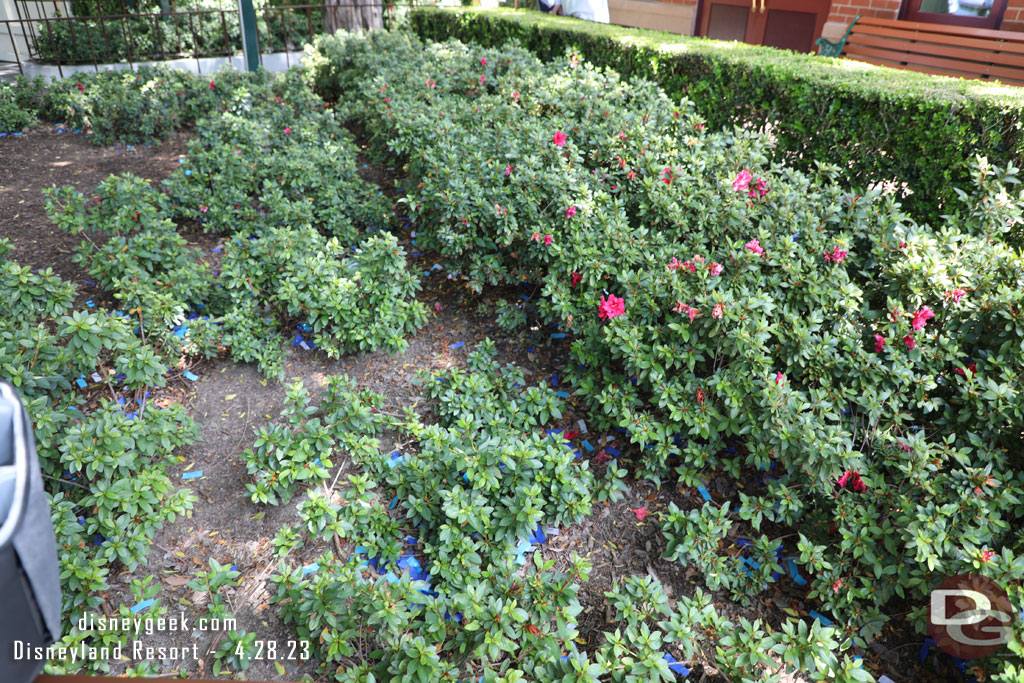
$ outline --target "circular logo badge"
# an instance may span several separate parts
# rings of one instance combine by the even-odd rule
[[[929,633],[942,651],[962,659],[973,659],[991,655],[1010,640],[1014,610],[1006,592],[994,581],[978,574],[961,574],[946,579],[931,593],[928,617]]]

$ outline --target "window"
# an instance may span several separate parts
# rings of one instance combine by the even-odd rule
[[[1007,0],[903,0],[900,16],[901,19],[931,23],[949,24],[980,28],[997,29],[1002,19]]]

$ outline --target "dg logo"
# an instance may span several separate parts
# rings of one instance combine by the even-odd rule
[[[928,617],[929,632],[939,648],[950,655],[963,659],[974,659],[986,656],[995,652],[1010,640],[1014,610],[1006,593],[995,581],[976,574],[961,574],[946,579],[931,593]]]

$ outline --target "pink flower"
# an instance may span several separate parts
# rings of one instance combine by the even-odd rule
[[[541,237],[540,233],[538,232],[534,232],[531,237],[531,241],[540,241]]]
[[[723,271],[723,267],[721,264],[713,262],[713,263],[709,264],[708,269],[712,276],[716,276],[720,275]]]
[[[768,189],[766,180],[762,178],[758,178],[756,181],[753,189],[749,190],[748,196],[752,198],[760,198],[764,196],[768,193]]]
[[[567,208],[565,212],[567,218],[571,218],[575,216],[577,212],[576,206],[572,205]]]
[[[992,551],[984,548],[981,552],[980,562],[984,563],[988,563],[996,554]]]
[[[753,239],[744,245],[746,249],[753,253],[757,255],[762,255],[764,251],[760,244],[758,239]]]
[[[908,444],[901,442],[900,445],[902,449],[906,452],[911,452],[911,448]]]
[[[486,79],[485,75],[481,74],[480,79],[480,83],[483,84],[484,84]]]
[[[641,521],[645,519],[648,515],[648,510],[644,507],[637,508],[631,508],[630,510],[636,517],[636,519]]]
[[[553,236],[550,234],[546,234],[544,237],[544,246],[548,246],[552,244]]]
[[[882,335],[876,334],[874,335],[875,345],[875,352],[880,353],[883,349],[886,344],[885,338]]]
[[[734,191],[744,191],[748,190],[749,184],[752,179],[749,169],[745,169],[738,173],[733,182],[732,186]]]
[[[784,384],[785,380],[784,372],[778,371],[776,375],[775,382],[777,386]]]
[[[432,88],[434,88],[436,84],[436,81],[434,81],[429,77],[427,77],[426,82],[427,87]]]
[[[510,176],[513,169],[513,166],[510,164],[506,166],[505,171],[505,177],[509,177]]]
[[[916,347],[916,343],[911,334],[906,334],[903,340],[908,350],[912,350]]]
[[[949,292],[947,292],[945,296],[947,300],[952,299],[954,303],[958,303],[967,293],[967,291],[961,288],[957,288]]]
[[[826,263],[840,263],[848,257],[848,252],[836,246],[831,253],[827,252],[824,253],[824,259]]]
[[[574,288],[582,281],[582,276],[577,272],[574,271],[570,273],[571,279],[571,287]]]
[[[689,271],[691,273],[696,273],[696,267],[693,262],[688,260],[682,263],[682,268]]]
[[[513,90],[511,94],[511,96],[514,101],[518,101],[520,94],[518,90]]]
[[[689,307],[687,311],[688,317],[690,322],[692,323],[696,317],[700,315],[700,312],[697,308]]]
[[[677,301],[673,308],[673,311],[679,313],[683,312],[689,308],[688,306],[677,300]]]
[[[593,459],[595,463],[600,464],[604,463],[611,459],[611,456],[602,448]]]
[[[684,268],[684,264],[675,257],[674,256],[667,266],[670,271],[681,270]]]
[[[215,85],[214,82],[210,82],[209,84],[209,88],[212,90],[215,89]]]
[[[661,181],[668,185],[671,185],[674,179],[673,169],[670,167],[665,167],[661,173]]]
[[[567,136],[559,130],[554,133],[552,141],[555,146],[561,147],[565,145],[567,138]]]
[[[600,298],[599,309],[599,318],[604,319],[611,319],[625,314],[624,299],[609,294],[607,298],[603,296]]]
[[[913,330],[917,331],[924,328],[928,320],[935,316],[934,312],[927,306],[924,306],[913,314],[911,326]]]
[[[481,58],[480,60],[480,64],[483,66],[487,64],[488,62],[489,61],[485,58]]]
[[[291,134],[291,130],[290,127],[286,127],[283,132],[285,135],[289,135]]]
[[[720,319],[723,317],[724,309],[724,304],[718,303],[713,307],[712,316],[713,318]]]
[[[201,212],[205,213],[207,212],[209,207],[207,206],[200,206],[199,209]]]

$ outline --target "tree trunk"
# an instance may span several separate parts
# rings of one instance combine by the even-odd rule
[[[382,0],[331,0],[325,9],[324,22],[324,28],[327,33],[333,33],[340,29],[351,30],[363,30],[383,28],[382,11]]]

